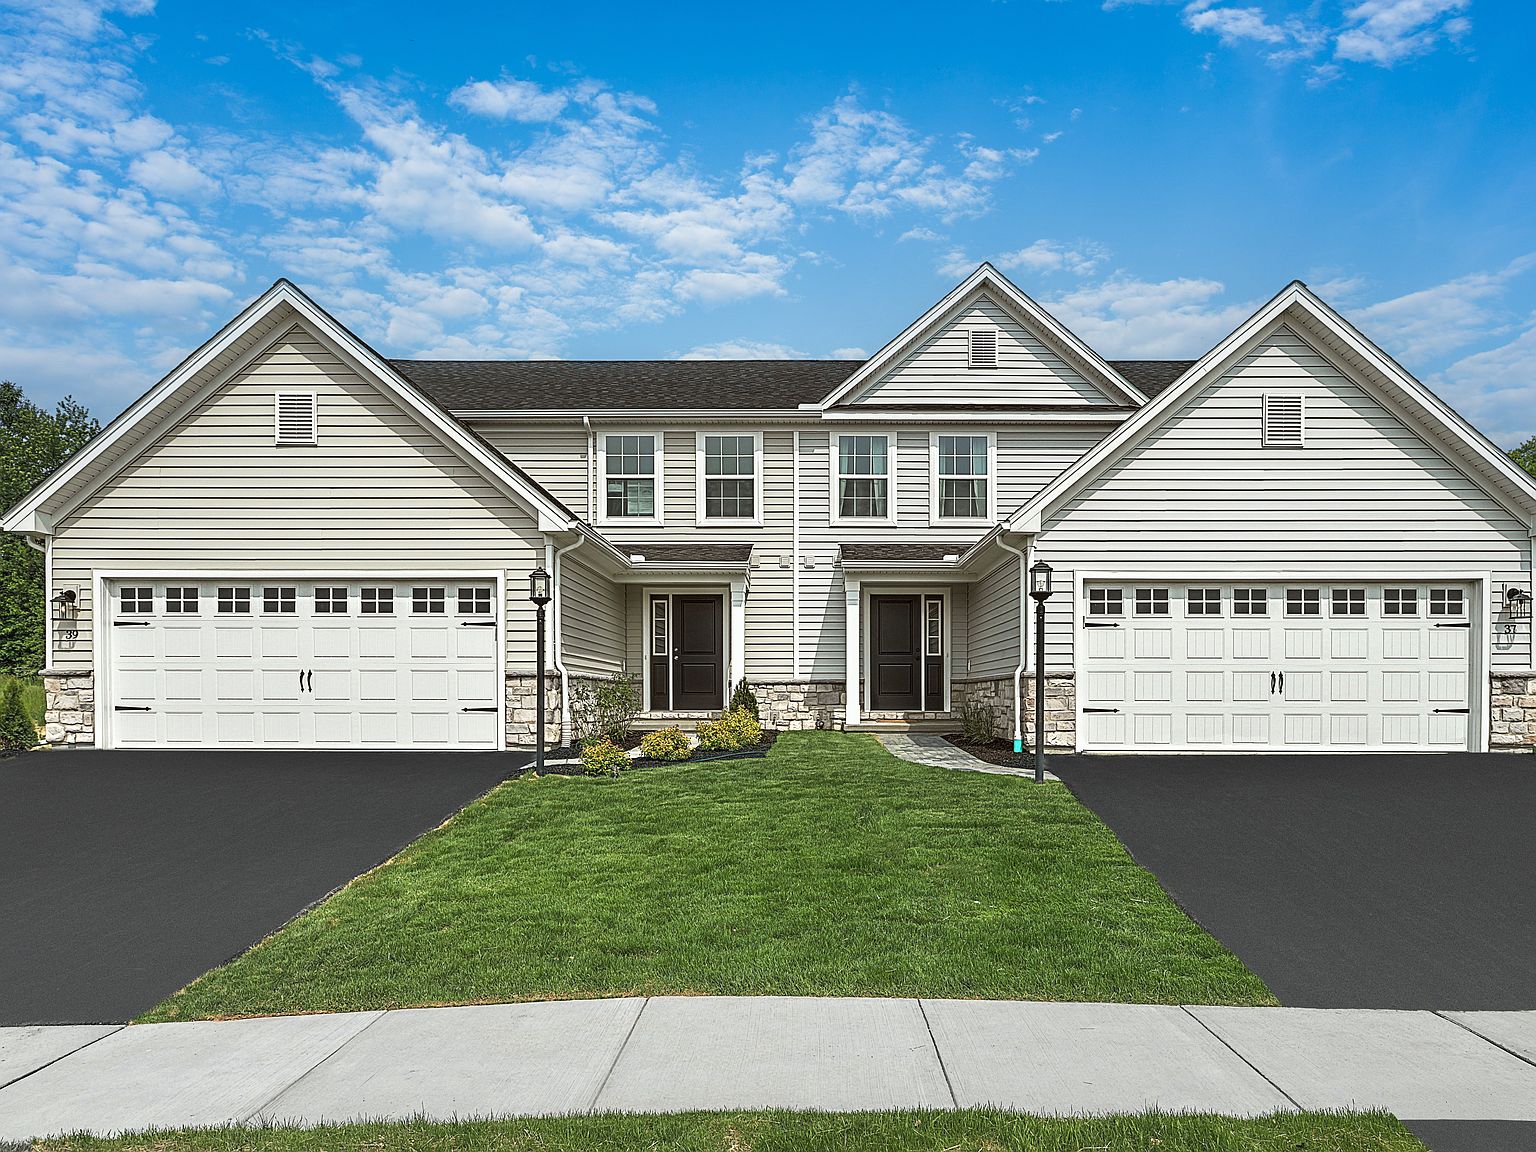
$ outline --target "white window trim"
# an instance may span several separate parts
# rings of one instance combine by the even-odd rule
[[[996,433],[989,431],[972,431],[957,428],[930,432],[929,441],[929,470],[930,502],[929,513],[932,524],[950,526],[993,526],[996,522],[997,482],[997,448]],[[939,440],[941,436],[984,436],[987,441],[988,472],[987,477],[987,511],[983,517],[944,517],[940,514],[941,498],[939,467]]]
[[[695,522],[697,526],[758,526],[763,524],[764,482],[763,432],[744,429],[711,428],[695,432],[695,463],[696,487]],[[705,489],[707,477],[705,472],[706,440],[708,436],[751,436],[753,443],[754,470],[751,475],[754,485],[754,514],[750,517],[706,517]]]
[[[893,526],[898,520],[898,492],[897,481],[899,473],[898,440],[895,431],[885,428],[860,429],[856,431],[831,430],[829,437],[829,524],[852,526]],[[839,514],[840,500],[840,440],[841,436],[881,436],[887,439],[887,504],[888,514],[884,517],[844,517]]]
[[[664,479],[665,433],[659,429],[649,428],[612,427],[596,430],[598,445],[598,470],[596,500],[599,524],[620,527],[628,525],[641,526],[659,526],[665,523],[665,484]],[[654,451],[653,456],[654,516],[610,516],[607,511],[606,487],[608,478],[607,464],[608,456],[607,440],[608,436],[649,436],[653,438]]]
[[[273,430],[274,444],[282,446],[312,446],[318,444],[318,393],[313,391],[281,389],[274,393],[274,425]],[[311,435],[307,438],[285,438],[281,433],[281,410],[284,399],[301,398],[308,400],[310,408],[310,427]]]

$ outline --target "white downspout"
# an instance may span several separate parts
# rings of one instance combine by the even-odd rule
[[[560,698],[561,736],[562,746],[572,747],[569,676],[563,657],[563,615],[562,556],[578,548],[586,541],[579,535],[574,542],[552,552],[551,568],[554,599],[552,616],[553,634],[552,648],[555,666],[560,678]]]
[[[589,416],[583,415],[582,420],[587,436],[586,485],[586,503],[588,523],[596,522],[596,455],[595,432]]]
[[[792,432],[792,680],[798,681],[800,677],[800,651],[801,647],[799,605],[800,536],[799,525],[800,497],[799,460],[799,429]]]
[[[997,541],[1001,547],[1019,557],[1019,630],[1020,658],[1013,675],[1014,691],[1014,718],[1013,741],[1015,754],[1023,751],[1022,731],[1022,676],[1028,664],[1029,615],[1028,608],[1028,575],[1029,553],[1007,543],[1000,535]],[[1042,691],[1042,686],[1036,685],[1036,692]]]

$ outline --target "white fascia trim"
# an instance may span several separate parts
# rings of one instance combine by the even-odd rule
[[[168,397],[241,338],[281,300],[284,282],[279,280],[155,385],[140,396],[115,418],[90,442],[17,504],[0,523],[0,530],[46,534],[52,531],[52,523],[42,524],[41,507],[98,460]]]
[[[1103,383],[1139,407],[1149,399],[1122,377],[1101,357],[1044,309],[1014,285],[990,264],[984,262],[936,304],[884,346],[840,386],[821,401],[819,406],[824,410],[832,407],[885,371],[905,350],[939,324],[971,293],[989,288],[1015,309],[1027,326],[1037,328],[1072,359],[1076,359]]]
[[[507,461],[475,439],[422,394],[381,357],[288,281],[279,280],[224,328],[121,414],[89,445],[13,510],[0,525],[0,530],[41,532],[32,519],[33,513],[122,439],[191,379],[278,306],[286,304],[347,362],[390,392],[423,423],[433,428],[469,462],[535,514],[541,530],[561,530],[571,523],[571,514],[552,502],[508,465]],[[76,505],[108,478],[104,477],[73,500]]]
[[[821,414],[821,420],[828,423],[902,423],[1011,424],[1015,423],[1046,424],[1061,423],[1118,424],[1130,419],[1135,413],[1130,410],[1107,411],[1086,407],[1082,412],[1057,410],[1013,410],[959,411],[936,408],[930,411],[916,406],[902,410],[884,409],[873,411],[850,408],[829,410]]]
[[[815,421],[818,413],[813,406],[810,411],[795,409],[718,409],[700,410],[678,409],[518,409],[452,409],[451,414],[456,418],[472,422],[510,422],[543,421],[580,423],[584,418],[607,424],[623,424],[634,421],[655,421],[701,423],[764,421],[806,423]]]
[[[721,527],[754,527],[763,525],[763,512],[765,501],[763,432],[748,428],[714,427],[695,431],[695,526],[700,528]],[[750,517],[707,517],[705,513],[705,491],[707,478],[705,470],[705,441],[708,436],[748,436],[753,440],[753,502],[754,514]],[[715,479],[742,478],[743,477],[715,477]]]

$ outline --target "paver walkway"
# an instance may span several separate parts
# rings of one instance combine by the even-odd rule
[[[876,737],[894,756],[911,762],[953,770],[1012,775],[1033,778],[1033,770],[996,765],[980,759],[951,743],[942,736],[929,733],[881,733]],[[1050,782],[1059,779],[1053,774],[1047,771],[1044,778]]]
[[[1465,1013],[897,999],[661,997],[496,1005],[129,1026],[0,1028],[0,1143],[77,1130],[100,1134],[163,1127],[279,1122],[306,1124],[351,1120],[767,1108],[858,1110],[990,1106],[1048,1114],[1140,1112],[1152,1108],[1250,1115],[1293,1109],[1383,1108],[1405,1119],[1536,1120],[1536,1012]]]

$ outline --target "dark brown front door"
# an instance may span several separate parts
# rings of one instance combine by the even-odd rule
[[[723,598],[718,595],[677,595],[672,598],[673,635],[672,658],[672,708],[676,710],[714,710],[724,708]]]
[[[918,710],[922,708],[919,635],[919,616],[920,598],[915,596],[871,596],[870,601],[871,628],[870,707],[875,710]]]

